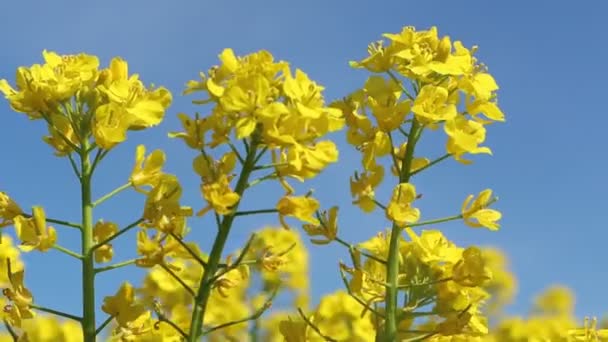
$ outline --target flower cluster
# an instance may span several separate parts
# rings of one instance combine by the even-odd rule
[[[129,74],[127,62],[117,56],[102,70],[98,58],[88,54],[66,55],[43,51],[44,63],[17,69],[15,87],[0,79],[0,89],[14,110],[46,123],[49,134],[43,138],[57,156],[67,158],[80,184],[82,217],[78,223],[57,219],[38,205],[27,211],[6,193],[0,191],[0,228],[14,226],[14,237],[0,236],[0,284],[3,288],[3,318],[8,334],[0,337],[16,341],[95,341],[104,333],[109,341],[233,341],[256,340],[298,342],[311,341],[473,341],[486,342],[540,340],[563,341],[597,341],[608,337],[592,318],[579,329],[573,316],[573,299],[566,289],[554,288],[539,298],[529,319],[509,318],[492,322],[514,295],[516,283],[501,252],[476,246],[457,246],[434,226],[457,219],[470,228],[500,229],[501,212],[491,207],[497,199],[489,188],[470,195],[449,216],[427,219],[418,202],[422,188],[414,183],[414,176],[450,158],[468,166],[474,154],[492,154],[485,142],[488,125],[506,120],[497,102],[498,85],[472,49],[439,34],[435,27],[423,32],[407,27],[369,46],[369,56],[350,65],[372,73],[360,88],[341,100],[327,104],[324,98],[324,88],[302,71],[262,50],[239,57],[229,48],[219,54],[220,63],[186,84],[184,94],[203,93],[195,105],[206,105],[207,115],[178,113],[182,131],[168,133],[195,151],[191,167],[200,180],[201,203],[197,211],[182,202],[186,189],[176,175],[163,171],[168,158],[162,150],[147,151],[143,144],[136,147],[133,167],[122,186],[95,200],[91,197],[93,176],[110,152],[127,138],[128,131],[140,131],[160,124],[173,98],[165,87],[145,86],[137,74]],[[346,140],[361,153],[361,163],[350,179],[351,202],[365,213],[378,212],[389,228],[360,243],[347,242],[340,229],[339,216],[346,209],[330,205],[326,211],[309,187],[303,194],[295,182],[307,183],[339,160],[338,146],[328,136],[346,127]],[[25,283],[25,271],[19,252],[62,252],[82,263],[82,313],[76,315],[38,305]],[[307,249],[297,229],[291,229],[298,220],[313,246],[338,245],[347,248],[350,262],[336,262],[336,277],[345,287],[323,297],[317,305],[310,304]],[[95,216],[95,208],[128,188],[139,194],[143,203],[132,222],[124,226]],[[133,265],[146,271],[142,284],[124,282],[98,305],[95,281],[102,273]],[[244,216],[276,214],[276,226],[259,229],[231,255],[226,253],[227,242],[233,235],[234,223]],[[445,153],[435,158],[418,156],[417,146],[424,133],[441,130],[446,134]],[[189,233],[196,228],[196,217],[216,225],[216,230],[205,230],[212,247],[205,253]],[[59,227],[75,229],[82,235],[79,253],[58,244]],[[134,232],[133,259],[118,261],[115,240]],[[279,192],[252,203],[243,200],[250,189],[273,182]],[[40,312],[66,318],[62,322]],[[389,185],[387,196],[379,188]],[[98,313],[105,318],[99,326]]]

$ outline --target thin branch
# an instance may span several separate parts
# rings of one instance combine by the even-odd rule
[[[41,113],[42,118],[46,121],[48,125],[52,127],[55,131],[62,139],[66,144],[76,152],[80,154],[81,152],[81,148],[73,143],[66,135],[54,126],[49,116],[43,113]]]
[[[412,172],[411,171],[411,176],[415,175],[428,168],[450,157],[452,155],[448,153],[439,158],[432,161],[428,164]]]
[[[340,271],[341,278],[345,287],[347,290],[348,294],[367,310],[368,310],[378,317],[384,318],[384,315],[375,309],[370,306],[360,298],[353,293],[352,290],[349,285],[343,270],[340,267],[339,271]]]
[[[256,165],[266,152],[267,152],[268,148],[269,147],[265,147],[260,150],[258,155],[256,156],[254,160],[253,165]],[[255,168],[254,169],[255,171]]]
[[[132,259],[121,262],[120,262],[106,266],[100,267],[94,269],[95,274],[101,273],[103,272],[112,270],[131,265],[135,263],[137,259]]]
[[[68,156],[71,166],[76,176],[80,179],[81,179],[81,174],[72,155],[72,153],[69,153]]]
[[[93,202],[93,207],[95,207],[119,193],[131,187],[131,182],[128,182],[115,189],[109,193],[105,195]]]
[[[306,316],[302,310],[301,308],[297,308],[298,312],[302,318],[308,325],[310,327],[320,336],[326,341],[329,342],[337,342],[337,340],[333,339],[330,337],[323,334],[318,327],[311,322]]]
[[[272,303],[278,292],[278,288],[277,286],[270,296],[261,307],[252,314],[244,318],[237,320],[221,324],[214,327],[210,328],[203,333],[203,336],[208,334],[214,331],[228,327],[234,325],[254,320],[256,320],[263,315],[266,310],[271,307]]]
[[[336,236],[335,241],[350,249],[354,250],[358,252],[362,255],[366,257],[381,263],[382,264],[386,265],[388,261],[379,258],[362,250],[359,248],[345,241],[338,237],[337,238]]]
[[[183,339],[188,338],[189,335],[185,332],[175,323],[170,320],[164,315],[157,313],[158,317],[158,321],[157,324],[161,322],[167,323],[169,325],[182,336]]]
[[[407,224],[407,227],[411,227],[409,228],[415,227],[429,225],[442,223],[455,220],[462,219],[463,215],[461,213],[460,215],[456,215],[443,218],[419,222],[417,223]]]
[[[97,152],[95,157],[94,158],[91,169],[91,173],[94,172],[94,171],[98,165],[98,164],[109,152],[109,150],[105,150],[99,149]]]
[[[193,250],[187,244],[187,243],[180,238],[174,233],[170,231],[169,234],[172,238],[176,240],[201,266],[205,267],[207,266],[207,262],[206,262]]]
[[[50,218],[46,218],[47,222],[56,224],[68,227],[74,228],[81,229],[81,225],[77,223],[69,222],[67,221]],[[30,214],[24,213],[20,214],[26,218],[30,218],[34,217]]]
[[[235,146],[230,142],[228,142],[228,144],[233,153],[235,154],[241,165],[245,164],[244,163],[244,160],[242,156],[240,154]]]
[[[163,264],[159,264],[159,266],[165,270],[168,273],[177,281],[183,286],[185,290],[186,290],[191,294],[193,298],[197,296],[196,295],[195,291],[186,284],[178,275],[173,272],[170,268]]]
[[[372,201],[380,208],[384,210],[385,210],[388,208],[377,200],[375,199]]]
[[[6,329],[10,335],[14,342],[17,342],[19,338],[19,337],[17,334],[10,325],[8,321],[5,319],[3,319],[4,325]]]
[[[406,132],[402,127],[398,127],[398,129],[400,132],[401,133],[407,138],[409,138],[409,133]]]
[[[388,70],[387,72],[393,81],[399,85],[402,90],[410,100],[414,101],[415,99],[416,98],[412,97],[407,89],[400,80],[396,77],[392,71]]]
[[[248,183],[246,187],[247,189],[256,185],[264,181],[277,178],[277,176],[276,172],[273,171],[272,173],[266,175],[259,178],[255,179]]]
[[[95,330],[95,334],[96,336],[103,331],[103,330],[114,318],[114,316],[110,316]]]
[[[225,265],[226,267],[215,276],[210,279],[210,283],[214,282],[222,276],[232,270],[240,266],[243,262],[243,260],[245,256],[248,252],[251,246],[252,242],[256,236],[256,235],[257,234],[253,233],[248,240],[240,254],[235,261],[235,262],[230,265]]]
[[[91,251],[94,251],[104,245],[107,244],[128,231],[139,224],[145,220],[141,218],[136,221],[130,224],[124,228],[122,229],[112,236],[98,243],[91,248]]]
[[[45,312],[48,313],[67,318],[80,322],[82,321],[82,318],[74,315],[63,312],[37,305],[31,304],[30,307],[39,311]]]
[[[56,250],[72,257],[76,258],[80,260],[84,258],[83,257],[82,255],[70,250],[69,249],[56,244],[51,247]]]
[[[233,216],[243,216],[259,214],[276,213],[278,212],[278,210],[273,208],[274,209],[265,209],[246,211],[239,211],[233,214]]]

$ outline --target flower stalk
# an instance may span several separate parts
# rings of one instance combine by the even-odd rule
[[[202,327],[207,305],[213,284],[214,276],[218,270],[222,254],[240,203],[240,199],[235,205],[233,209],[233,213],[223,216],[218,228],[218,233],[214,241],[211,252],[198,289],[192,314],[188,342],[192,342],[199,341],[200,336],[203,334]],[[235,189],[235,191],[241,198],[247,186],[249,177],[254,170],[258,143],[254,135],[250,145],[248,145],[247,152]]]

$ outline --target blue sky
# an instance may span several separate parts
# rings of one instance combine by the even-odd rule
[[[184,202],[196,208],[202,207],[197,180],[190,167],[194,154],[179,141],[167,139],[166,132],[180,129],[175,113],[206,110],[189,104],[192,98],[179,96],[186,82],[217,63],[217,55],[228,46],[241,55],[264,48],[308,73],[310,77],[326,87],[326,99],[336,99],[361,86],[367,73],[349,68],[348,61],[365,57],[367,44],[408,24],[424,30],[434,25],[454,40],[462,40],[466,46],[480,45],[478,55],[498,81],[500,103],[508,122],[490,127],[487,141],[495,156],[476,158],[473,166],[464,167],[450,160],[412,180],[424,197],[420,202],[425,219],[457,213],[464,198],[489,186],[501,197],[497,207],[505,214],[499,233],[470,229],[459,223],[440,226],[448,237],[460,244],[495,245],[508,253],[521,287],[510,312],[525,313],[532,297],[554,282],[567,285],[577,293],[577,315],[602,315],[608,307],[603,285],[608,281],[604,252],[608,234],[605,224],[608,211],[604,130],[607,123],[605,102],[608,23],[603,18],[608,9],[606,2],[534,1],[487,2],[409,1],[129,1],[92,2],[66,1],[13,1],[3,3],[1,19],[5,31],[0,37],[0,76],[13,83],[16,67],[41,62],[43,48],[63,53],[85,52],[98,55],[105,66],[113,56],[123,56],[146,83],[167,86],[176,96],[163,125],[145,132],[130,133],[128,142],[115,149],[99,170],[94,191],[97,197],[126,182],[132,166],[135,146],[143,142],[149,149],[162,148],[168,153],[167,170],[180,176],[185,188]],[[50,217],[78,220],[79,190],[66,160],[56,158],[40,138],[47,128],[40,122],[30,122],[22,115],[12,112],[6,102],[0,108],[0,145],[3,151],[0,172],[0,190],[9,192],[25,209],[36,204],[44,205]],[[341,235],[349,241],[363,241],[387,226],[380,214],[366,216],[350,205],[348,178],[359,165],[359,155],[339,136],[342,167],[333,166],[321,177],[311,183],[324,206],[342,205]],[[27,282],[39,304],[80,313],[80,265],[63,255],[53,253],[24,255],[27,265]],[[310,250],[314,298],[340,287],[336,261],[347,256],[338,246],[314,247]],[[134,193],[126,193],[99,208],[96,217],[128,224],[140,215],[144,198]],[[229,251],[237,248],[252,230],[277,221],[275,216],[237,222],[229,242]],[[130,269],[100,275],[98,285],[99,300],[114,291],[123,279],[137,279],[141,272]],[[209,247],[216,230],[208,220],[194,220],[192,238]],[[440,156],[445,151],[441,138],[421,145],[421,153],[427,157]],[[278,195],[257,191],[243,206],[254,209],[252,202],[274,204]],[[116,244],[118,258],[133,256],[134,244],[131,235]],[[61,245],[76,248],[79,236],[58,226]]]

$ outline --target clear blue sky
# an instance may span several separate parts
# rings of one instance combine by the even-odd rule
[[[608,307],[604,286],[608,281],[605,254],[608,207],[605,152],[606,99],[607,23],[608,4],[600,1],[494,1],[152,1],[90,1],[4,1],[0,17],[4,32],[0,37],[0,76],[13,82],[16,67],[41,62],[43,48],[63,53],[85,52],[99,55],[104,66],[114,56],[123,56],[146,83],[166,85],[176,96],[162,126],[143,133],[130,133],[129,142],[117,147],[99,170],[95,191],[97,197],[125,182],[132,166],[135,146],[144,142],[148,148],[163,148],[169,153],[167,171],[178,174],[186,186],[184,201],[196,208],[203,206],[196,178],[190,168],[193,152],[177,141],[166,138],[167,131],[180,129],[175,113],[205,110],[190,104],[191,97],[180,97],[185,82],[217,63],[217,53],[229,46],[242,55],[263,48],[298,67],[327,88],[326,98],[337,99],[361,85],[367,73],[349,68],[348,61],[366,56],[366,46],[386,32],[396,32],[408,24],[424,30],[436,24],[441,33],[480,47],[478,57],[487,64],[500,85],[500,104],[507,116],[507,123],[490,127],[487,138],[495,156],[478,158],[473,166],[465,167],[449,161],[413,180],[424,197],[420,202],[425,219],[457,213],[464,198],[489,186],[501,197],[497,206],[504,214],[502,231],[492,232],[470,229],[459,223],[443,226],[446,235],[461,244],[495,245],[508,253],[520,281],[520,292],[510,312],[524,313],[532,296],[551,283],[565,283],[577,292],[577,315],[602,315]],[[46,129],[41,122],[30,122],[23,116],[11,111],[5,101],[0,108],[0,145],[2,149],[0,188],[15,197],[24,208],[37,204],[44,205],[49,216],[78,220],[78,189],[67,161],[55,157],[40,138]],[[27,254],[27,282],[41,305],[58,306],[75,313],[80,313],[80,266],[63,255],[52,252]],[[379,215],[365,216],[349,204],[348,176],[359,166],[359,157],[339,136],[342,167],[332,167],[312,185],[325,206],[342,205],[341,234],[350,241],[365,240],[387,225]],[[340,287],[336,261],[347,256],[338,246],[310,249],[314,298]],[[129,192],[101,207],[95,217],[127,224],[140,215],[144,198]],[[113,292],[122,279],[138,279],[141,272],[131,269],[99,276],[99,299]],[[240,245],[252,230],[277,220],[273,216],[238,222],[229,243],[230,250]],[[208,220],[194,220],[192,237],[208,247],[216,230]],[[134,242],[132,236],[116,244],[118,259],[133,256]],[[58,226],[60,243],[76,249],[77,235]],[[439,156],[445,151],[442,143],[422,145],[427,157]],[[275,196],[261,191],[253,194],[257,203],[275,204]]]

